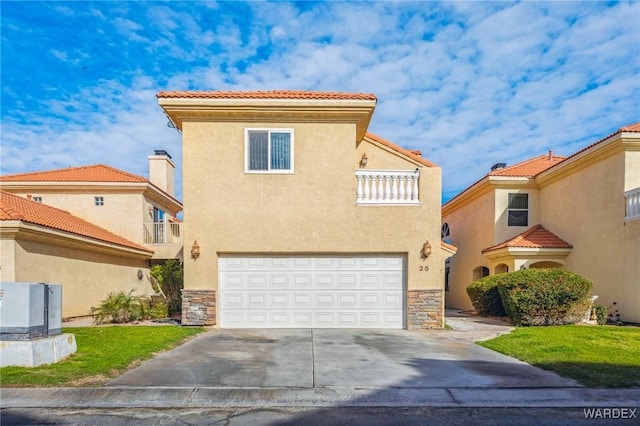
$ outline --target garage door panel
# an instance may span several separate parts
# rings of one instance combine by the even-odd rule
[[[338,294],[338,305],[341,309],[346,308],[350,308],[357,309],[357,293],[342,293]]]
[[[383,293],[382,296],[382,302],[381,307],[386,308],[384,309],[402,307],[403,298],[399,294],[393,293]]]
[[[335,280],[335,274],[321,273],[323,274],[312,274],[312,282],[313,284],[312,288],[327,289],[332,289],[336,287]]]
[[[271,289],[287,289],[291,287],[291,278],[290,274],[270,274],[269,287]]]
[[[354,272],[350,273],[341,273],[337,274],[337,289],[354,289],[358,287],[358,274]]]
[[[276,256],[270,257],[248,256],[244,257],[222,256],[219,263],[219,291],[220,303],[219,310],[221,327],[238,328],[262,328],[269,327],[280,328],[303,327],[342,328],[402,328],[404,324],[404,261],[401,255],[376,256]]]

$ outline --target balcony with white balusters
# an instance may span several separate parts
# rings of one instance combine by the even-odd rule
[[[355,172],[357,181],[356,200],[356,205],[419,205],[419,178],[420,174],[418,168],[414,171],[382,170],[366,170],[360,169]]]
[[[626,207],[625,209],[626,213],[625,217],[625,221],[628,221],[636,219],[640,219],[640,187],[632,190],[625,192]]]

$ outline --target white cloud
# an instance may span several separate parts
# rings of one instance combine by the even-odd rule
[[[241,90],[294,89],[374,92],[380,98],[369,130],[402,145],[422,150],[424,156],[442,166],[444,192],[450,195],[477,180],[496,162],[514,163],[552,148],[559,154],[569,154],[623,125],[639,120],[640,86],[640,52],[636,38],[640,30],[640,7],[639,3],[561,2],[473,2],[417,3],[411,2],[241,3],[203,3],[193,2],[140,4],[124,2],[111,9],[94,2],[87,13],[100,24],[96,32],[103,44],[94,46],[89,57],[106,57],[121,70],[74,86],[52,79],[42,86],[53,89],[22,94],[18,85],[4,85],[3,95],[15,99],[13,111],[3,112],[2,173],[102,162],[139,174],[146,174],[146,155],[156,148],[166,148],[180,166],[180,136],[168,127],[154,95],[161,90]],[[65,45],[65,40],[47,49],[57,61],[78,61],[86,51]],[[67,10],[64,16],[84,16],[81,10]],[[47,108],[36,110],[23,110],[34,103]],[[12,28],[11,20],[2,28]]]

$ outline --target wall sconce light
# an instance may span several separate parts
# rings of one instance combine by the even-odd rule
[[[150,205],[148,209],[149,213],[149,215],[151,215],[152,217],[153,213],[154,207]]]
[[[421,255],[422,259],[425,259],[429,257],[432,253],[432,248],[428,241],[428,239],[424,244],[421,251]]]
[[[143,272],[140,268],[139,270],[138,268],[137,275],[138,280],[142,281],[142,280],[144,276]]]
[[[195,260],[196,259],[200,256],[200,247],[197,242],[197,240],[195,240],[191,248],[191,258]]]
[[[365,168],[368,162],[368,158],[366,154],[367,153],[363,153],[363,154],[360,160],[360,168]]]

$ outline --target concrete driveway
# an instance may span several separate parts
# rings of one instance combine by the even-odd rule
[[[232,330],[226,329],[207,332],[175,349],[160,355],[110,382],[107,386],[160,386],[183,387],[260,388],[270,387],[285,388],[359,387],[378,388],[448,388],[471,387],[523,388],[576,387],[577,383],[481,347],[450,332],[441,330],[414,332],[402,330],[306,329],[272,329]]]

